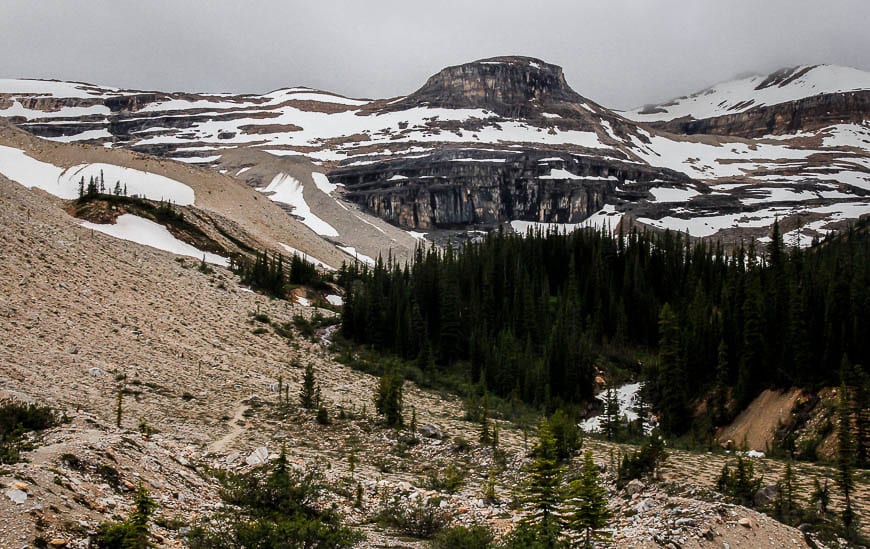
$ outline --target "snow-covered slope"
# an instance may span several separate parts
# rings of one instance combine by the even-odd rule
[[[416,233],[465,226],[485,229],[507,221],[519,229],[560,223],[564,228],[640,224],[720,238],[763,238],[774,217],[793,219],[803,241],[870,212],[870,131],[860,111],[870,90],[870,72],[827,65],[799,67],[728,82],[663,105],[618,114],[580,96],[567,85],[559,67],[529,58],[505,56],[444,69],[409,96],[378,100],[354,99],[307,88],[287,88],[260,95],[204,94],[148,92],[52,81],[0,80],[0,113],[18,126],[47,139],[120,148],[198,164],[241,181],[276,202],[332,248],[363,250],[368,257],[404,246],[413,249],[413,236],[365,214],[371,214]],[[847,96],[858,95],[858,112],[831,112],[828,103],[815,105],[813,124],[805,125],[809,114],[794,106],[786,123],[768,132],[766,122],[747,116],[770,106],[813,97]],[[734,126],[699,127],[716,135],[673,135],[697,133],[667,121],[697,119],[705,122],[724,114],[739,115],[742,133],[728,133]],[[57,167],[41,166],[51,172],[34,185],[70,198],[75,179],[54,173]],[[0,152],[10,158],[7,175],[30,161],[25,152]],[[93,174],[97,162],[64,163],[63,175],[77,163]],[[832,106],[850,110],[855,102],[843,101]]]
[[[646,106],[622,113],[625,117],[640,122],[666,121],[686,117],[701,119],[742,112],[757,107],[788,102],[822,94],[866,90],[870,90],[870,73],[853,68],[831,65],[808,65],[778,71],[767,76],[757,75],[721,83],[689,96],[681,97],[666,103]]]

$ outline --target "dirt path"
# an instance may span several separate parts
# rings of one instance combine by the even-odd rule
[[[208,450],[215,453],[222,453],[235,439],[235,438],[245,430],[243,423],[244,414],[249,408],[241,402],[236,409],[233,416],[228,422],[230,426],[230,431],[221,438],[210,445]]]

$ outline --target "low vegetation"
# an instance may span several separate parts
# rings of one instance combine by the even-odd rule
[[[0,464],[10,464],[18,462],[21,458],[20,453],[32,447],[26,438],[28,433],[37,432],[56,426],[60,421],[56,413],[49,407],[32,403],[23,403],[10,399],[0,400]]]

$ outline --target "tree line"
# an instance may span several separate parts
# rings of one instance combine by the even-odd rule
[[[587,229],[567,234],[537,231],[521,236],[498,230],[480,242],[441,250],[418,248],[411,263],[379,259],[373,267],[357,264],[343,266],[336,278],[346,291],[341,333],[349,339],[398,356],[417,367],[425,377],[459,376],[501,397],[516,398],[551,412],[564,404],[588,401],[593,395],[593,381],[600,356],[614,348],[631,349],[639,356],[655,356],[643,366],[649,398],[662,414],[666,433],[685,432],[690,422],[689,403],[701,395],[712,395],[717,423],[726,421],[765,388],[795,386],[811,388],[839,384],[839,364],[845,354],[856,364],[868,363],[867,317],[870,312],[870,240],[864,223],[806,249],[786,246],[776,222],[769,243],[760,248],[753,241],[728,252],[720,243],[692,239],[682,233],[636,231],[615,235]]]

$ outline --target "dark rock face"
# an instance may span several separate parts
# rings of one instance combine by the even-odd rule
[[[524,57],[498,57],[446,68],[430,78],[423,87],[405,98],[389,106],[388,110],[400,110],[423,105],[431,107],[456,108],[478,108],[490,110],[502,116],[515,118],[532,116],[536,107],[546,104],[583,102],[584,98],[572,90],[566,82],[561,67],[536,59]]]
[[[360,167],[340,168],[329,173],[330,180],[345,185],[345,198],[359,204],[371,213],[403,228],[425,230],[456,228],[468,226],[489,227],[511,220],[560,223],[578,223],[599,210],[607,203],[617,204],[649,196],[646,190],[652,184],[684,184],[692,181],[686,176],[670,170],[620,162],[606,158],[531,150],[497,156],[482,151],[443,149],[425,158],[389,160]],[[564,174],[563,169],[576,177],[554,178]]]
[[[853,123],[861,123],[870,117],[870,91],[854,91],[819,95],[774,105],[757,107],[740,113],[698,120],[682,118],[665,122],[655,122],[648,125],[673,133],[690,134],[709,134],[738,136],[746,138],[755,138],[771,134],[780,134],[814,130],[834,124]]]

